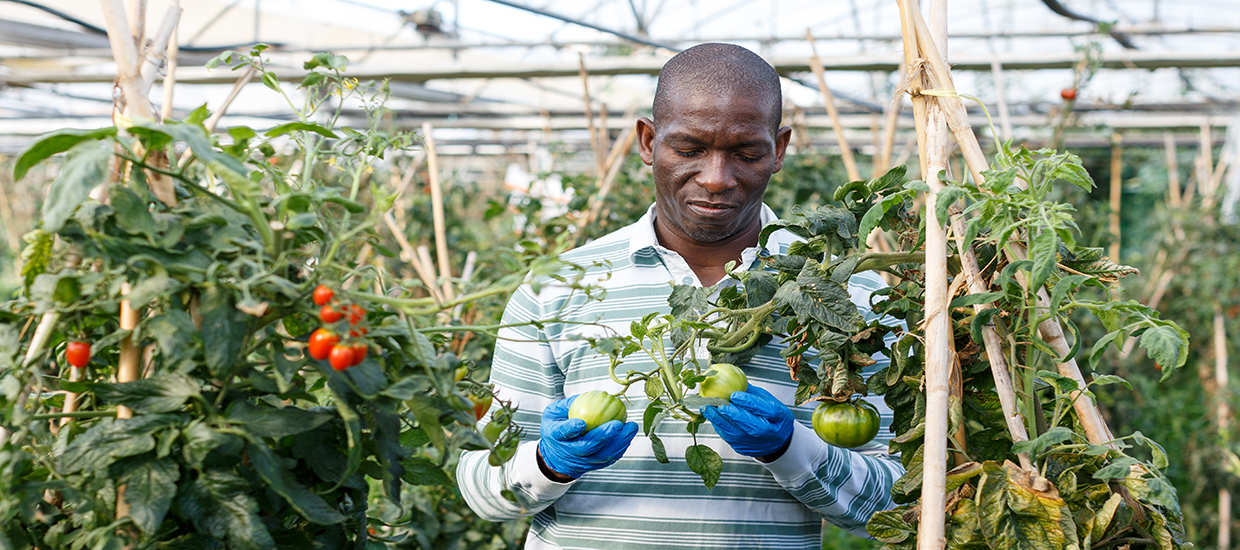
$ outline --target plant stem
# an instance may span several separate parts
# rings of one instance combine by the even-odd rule
[[[31,421],[40,421],[61,418],[88,418],[113,417],[117,414],[115,410],[105,410],[101,411],[83,411],[55,413],[37,414],[30,417]]]

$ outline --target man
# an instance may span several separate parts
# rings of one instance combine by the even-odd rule
[[[781,126],[780,80],[771,66],[744,47],[704,43],[673,57],[660,73],[651,119],[641,118],[636,127],[642,160],[654,169],[656,202],[640,221],[567,254],[566,260],[589,267],[585,281],[608,289],[603,301],[592,301],[563,287],[545,286],[538,295],[527,287],[515,294],[505,311],[504,324],[555,318],[564,321],[522,326],[502,332],[491,371],[499,395],[520,407],[514,419],[528,435],[505,470],[487,465],[487,452],[464,453],[458,468],[459,489],[473,510],[488,521],[534,515],[526,548],[819,548],[822,519],[861,536],[872,513],[892,506],[889,489],[904,469],[885,454],[885,441],[877,441],[857,452],[828,446],[809,428],[813,402],[790,409],[796,387],[774,342],[743,366],[751,388],[731,395],[732,406],[703,408],[708,419],[696,439],[721,453],[724,470],[716,486],[708,490],[682,459],[692,441],[682,422],[667,419],[657,429],[672,463],[657,463],[649,439],[636,436],[637,423],[612,421],[584,434],[584,423],[565,414],[573,397],[589,390],[618,391],[608,375],[609,358],[592,350],[579,336],[605,336],[609,329],[627,334],[629,323],[652,311],[667,312],[671,283],[701,286],[734,284],[723,269],[730,260],[752,267],[760,255],[785,252],[794,237],[783,230],[773,235],[765,251],[756,246],[761,228],[776,218],[761,200],[771,175],[781,169],[791,130]],[[854,276],[848,287],[869,321],[868,295],[883,284],[871,273]],[[630,392],[629,419],[640,422],[647,400],[640,390]],[[635,354],[621,369],[649,371],[654,365]],[[520,494],[528,509],[508,501],[499,494],[507,487]]]

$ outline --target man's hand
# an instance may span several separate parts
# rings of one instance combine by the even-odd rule
[[[555,401],[544,409],[541,422],[541,436],[538,449],[539,457],[551,472],[576,479],[587,472],[609,466],[621,458],[637,432],[638,426],[635,422],[622,423],[616,420],[609,421],[587,432],[585,420],[568,418],[568,410],[576,395],[567,399]],[[547,476],[556,481],[566,481],[552,476]]]
[[[786,406],[764,389],[750,383],[748,390],[733,392],[729,398],[732,404],[719,407],[711,406],[705,407],[700,411],[712,424],[717,434],[738,453],[768,462],[777,458],[786,448],[792,437],[794,418]]]

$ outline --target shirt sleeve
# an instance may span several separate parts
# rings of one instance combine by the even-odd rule
[[[779,459],[765,465],[779,484],[802,503],[821,514],[826,521],[854,534],[869,538],[865,527],[873,513],[893,508],[895,504],[891,499],[891,487],[906,472],[898,457],[888,454],[886,442],[890,439],[891,410],[878,396],[872,396],[866,399],[880,411],[880,436],[871,443],[853,450],[836,447],[822,441],[812,429],[797,422],[788,449]],[[857,305],[867,323],[879,318],[883,324],[904,327],[903,321],[887,316],[878,316],[870,308],[871,294],[887,285],[876,272],[857,273],[849,280],[848,289],[853,302]],[[873,356],[877,362],[862,373],[866,378],[889,365],[890,360],[883,352]],[[889,350],[896,338],[889,334],[885,341]]]
[[[522,429],[522,441],[513,459],[502,467],[491,466],[488,461],[489,451],[463,451],[456,470],[458,487],[465,501],[476,514],[489,521],[501,521],[534,515],[555,503],[572,484],[551,481],[540,470],[536,458],[542,410],[551,403],[563,398],[564,376],[556,361],[550,341],[544,329],[531,324],[521,324],[546,318],[537,295],[524,285],[514,295],[505,309],[502,321],[504,325],[519,324],[500,330],[492,363],[491,380],[497,391],[497,400],[511,401],[517,410],[512,421]],[[512,491],[520,502],[515,504],[501,494],[506,489]]]
[[[889,490],[905,472],[900,462],[890,457],[869,455],[833,446],[822,441],[813,430],[799,423],[795,423],[792,438],[786,451],[780,458],[765,465],[779,484],[802,503],[822,515],[826,521],[861,537],[870,537],[864,529],[873,513],[894,507]]]

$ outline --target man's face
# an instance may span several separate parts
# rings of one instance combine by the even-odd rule
[[[656,186],[657,222],[660,230],[673,232],[673,236],[703,244],[719,243],[737,235],[758,222],[763,195],[771,175],[781,169],[791,130],[788,126],[772,131],[768,107],[762,98],[732,94],[724,96],[687,92],[671,96],[666,116],[660,118],[657,129],[651,120],[643,117],[637,124],[639,146],[642,160],[652,167]]]

